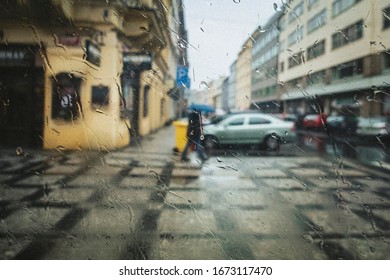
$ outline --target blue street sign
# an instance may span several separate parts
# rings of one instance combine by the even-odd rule
[[[189,89],[190,87],[190,79],[188,75],[188,66],[178,66],[177,68],[176,85],[178,87],[185,87]]]

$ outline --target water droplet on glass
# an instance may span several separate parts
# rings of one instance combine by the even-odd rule
[[[310,235],[303,235],[303,239],[306,241],[310,242],[311,243],[315,242],[314,241],[313,237]]]
[[[258,31],[261,33],[263,33],[267,31],[268,30],[264,29],[259,25],[258,27]]]
[[[199,82],[201,83],[199,84],[204,85],[208,88],[211,88],[211,84],[208,83],[204,81]]]
[[[21,147],[17,147],[16,149],[16,153],[18,156],[22,156],[23,154],[23,149]]]

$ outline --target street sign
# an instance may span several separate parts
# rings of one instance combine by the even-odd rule
[[[178,66],[177,69],[176,82],[176,86],[179,87],[184,87],[188,89],[190,88],[190,79],[188,75],[188,66]]]
[[[140,71],[151,70],[152,68],[152,56],[151,54],[139,53],[124,53],[123,56],[123,60],[124,64],[130,64]]]

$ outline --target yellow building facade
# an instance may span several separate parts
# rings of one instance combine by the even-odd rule
[[[170,107],[172,103],[168,95],[172,87],[178,56],[173,37],[165,26],[171,26],[172,30],[178,29],[179,25],[170,17],[177,17],[179,1],[155,1],[149,0],[125,3],[121,1],[64,1],[50,0],[45,7],[36,7],[35,1],[19,1],[14,5],[9,5],[9,13],[3,12],[1,19],[0,65],[2,86],[0,92],[3,103],[0,113],[4,117],[0,124],[1,136],[1,144],[10,145],[42,147],[48,149],[91,149],[110,150],[129,145],[132,136],[143,136],[161,127],[172,118]]]
[[[252,79],[252,75],[251,71],[252,71],[251,65],[252,59],[252,39],[247,39],[237,57],[236,72],[237,77],[236,80],[236,94],[235,99],[236,109],[240,110],[244,110],[249,109],[251,102],[251,93],[252,89],[251,85]]]

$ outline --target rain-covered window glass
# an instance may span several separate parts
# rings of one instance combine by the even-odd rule
[[[347,27],[342,30],[340,30],[332,35],[332,45],[333,49],[343,46],[359,39],[363,37],[363,22],[362,20]]]
[[[336,0],[338,1],[334,1],[332,7],[333,7],[332,12],[333,10],[333,16],[335,17],[342,13],[357,3],[361,1],[362,0]]]
[[[311,46],[307,49],[307,60],[310,60],[315,58],[319,56],[324,54],[325,52],[325,40],[321,40],[323,41],[318,42]]]
[[[66,73],[62,73],[55,76],[52,80],[52,119],[59,119],[69,121],[76,119],[80,116],[81,112],[80,92],[82,81],[82,79],[71,74]]]
[[[390,259],[390,0],[12,0],[0,0],[0,259],[47,260],[132,260],[109,269],[111,275],[90,267],[88,276],[66,276],[73,269],[60,270],[64,279],[99,279],[93,272],[107,279],[120,275],[134,279],[146,268],[168,268],[170,264],[159,260],[172,260],[185,279],[183,268],[192,269],[205,264],[203,279],[258,279],[257,266],[275,264],[258,260],[367,260]],[[271,278],[285,272],[292,278],[302,279],[317,278],[362,280],[354,275],[356,269],[347,269],[342,276],[338,270],[350,266],[350,261],[337,264],[322,262],[309,277],[303,274],[319,264],[312,262],[296,273],[275,266]],[[12,276],[24,271],[30,279],[49,279],[51,264],[41,268],[39,263],[0,262],[0,275]],[[364,271],[361,278],[387,277],[388,271],[380,274],[359,262],[356,266]],[[174,260],[218,260],[218,262],[186,263]],[[10,275],[2,271],[10,265],[17,266]],[[162,275],[149,275],[148,280],[163,279]]]
[[[324,9],[308,21],[307,28],[307,32],[310,33],[314,31],[322,26],[326,24],[327,14],[326,10]]]

